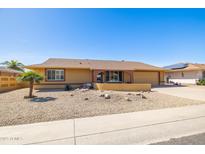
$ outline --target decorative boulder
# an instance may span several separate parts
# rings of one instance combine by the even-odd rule
[[[126,102],[127,101],[131,101],[131,99],[127,97],[125,97]]]
[[[143,94],[139,93],[136,93],[136,96],[141,96]]]
[[[141,98],[143,99],[147,99],[142,93]]]
[[[104,95],[105,99],[110,99],[111,98],[109,94],[106,94]]]

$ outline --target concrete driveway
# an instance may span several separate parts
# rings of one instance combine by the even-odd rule
[[[160,87],[154,88],[151,90],[156,91],[164,94],[168,94],[169,95],[181,97],[195,100],[205,101],[205,88],[203,87],[199,87],[195,86],[191,87],[182,87],[178,86],[180,87],[172,86],[174,87],[168,86],[166,87]]]
[[[168,140],[172,138],[177,138],[185,136],[188,136],[205,132],[205,105],[192,105],[194,106],[189,106],[177,108],[171,108],[158,110],[154,110],[138,112],[100,116],[76,119],[65,120],[30,124],[0,127],[0,144],[148,144],[160,142]]]

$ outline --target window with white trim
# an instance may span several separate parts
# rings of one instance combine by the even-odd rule
[[[50,81],[63,81],[64,79],[64,70],[62,69],[47,69],[47,80]]]
[[[122,82],[122,71],[106,71],[106,82]]]

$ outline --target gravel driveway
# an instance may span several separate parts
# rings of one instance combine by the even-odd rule
[[[20,124],[39,122],[57,120],[67,119],[101,115],[121,113],[132,112],[147,110],[152,110],[156,109],[174,107],[178,107],[188,105],[193,105],[205,103],[203,101],[199,101],[181,98],[158,93],[159,92],[146,92],[142,94],[147,98],[143,98],[136,92],[130,92],[104,91],[105,92],[93,90],[83,91],[79,90],[71,91],[34,91],[34,95],[38,97],[31,99],[24,99],[24,96],[28,95],[28,89],[21,89],[17,90],[0,94],[0,126]],[[111,98],[109,100],[99,96],[103,94],[109,94]]]

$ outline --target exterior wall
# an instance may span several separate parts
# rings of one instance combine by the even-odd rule
[[[132,84],[118,83],[120,84],[116,83],[96,83],[94,87],[98,90],[109,90],[124,91],[150,91],[151,89],[151,84]]]
[[[58,84],[53,85],[41,84],[37,84],[39,85],[34,85],[34,89],[38,90],[43,89],[65,89],[65,85],[56,85]]]
[[[131,83],[131,74],[130,73],[125,71],[124,74],[124,82],[127,83]]]
[[[13,90],[25,87],[26,87],[28,86],[24,83],[20,83],[16,81],[16,78],[17,74],[12,73],[8,73],[0,72],[0,92],[4,92]]]
[[[165,74],[166,73],[161,71],[160,74],[160,85],[163,85],[165,82],[165,77],[164,79]]]
[[[81,83],[79,84],[86,83],[91,83],[92,81],[92,72],[90,70],[82,69],[66,69],[66,78],[65,82],[70,83]]]
[[[183,71],[185,72],[180,71],[178,72],[166,72],[165,74],[165,78],[166,82],[168,77],[169,79],[169,81],[177,83],[186,84],[196,84],[196,81],[203,78],[203,72],[201,71]],[[183,72],[184,76],[182,74]]]
[[[32,69],[35,71],[39,73],[44,76],[44,80],[40,82],[42,83],[40,84],[50,84],[52,85],[59,84],[57,85],[62,84],[77,84],[88,83],[92,82],[92,72],[88,69],[65,69],[65,81],[46,81],[46,69],[42,68],[40,69]]]
[[[127,83],[133,83],[134,80],[133,75],[133,71],[124,71],[124,82]]]

